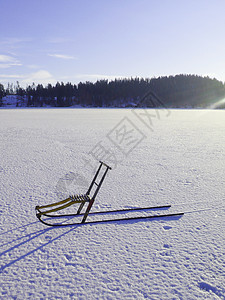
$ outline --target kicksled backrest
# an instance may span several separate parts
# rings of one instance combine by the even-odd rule
[[[100,165],[89,187],[87,193],[86,191],[86,195],[90,196],[90,201],[83,218],[82,223],[84,223],[93,204],[101,186],[105,178],[108,171],[109,170],[111,170],[111,167],[110,167],[106,164],[104,162],[100,161]],[[97,182],[97,178],[98,180],[100,176],[100,172],[103,166],[104,168],[105,166],[105,171],[104,171],[102,176],[99,182]],[[79,208],[77,212],[79,215],[85,203],[81,203]],[[96,184],[97,188],[93,191],[93,195],[92,196],[90,195]]]
[[[94,183],[97,187],[92,197],[90,198],[94,198],[96,197],[99,190],[102,184],[109,169],[111,170],[111,167],[110,167],[106,164],[100,161],[100,165],[94,177],[86,194],[89,195],[90,195],[92,188],[93,190],[94,185]],[[100,171],[102,167],[103,166],[107,167],[106,168],[99,183],[96,182],[98,181],[96,181],[99,176]]]

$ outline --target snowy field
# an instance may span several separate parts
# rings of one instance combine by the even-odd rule
[[[0,211],[0,299],[178,299],[225,299],[225,134],[225,111],[201,110],[170,110],[92,109],[0,109],[0,188],[1,192]],[[110,217],[121,217],[181,212],[185,212],[184,216],[174,217],[82,225],[71,227],[47,227],[38,221],[35,214],[35,206],[57,201],[75,193],[86,192],[100,159],[108,163],[113,168],[108,173],[92,210],[95,211],[171,204],[171,208],[164,210],[144,211],[140,213],[118,214]],[[69,211],[75,212],[77,208],[72,206]]]

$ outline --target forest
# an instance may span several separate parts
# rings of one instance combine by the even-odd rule
[[[211,78],[194,75],[186,75],[182,74],[174,76],[166,76],[155,78],[138,78],[116,79],[111,81],[105,80],[99,80],[94,83],[89,81],[77,84],[58,82],[54,85],[49,83],[45,87],[41,84],[36,84],[29,85],[25,88],[21,87],[18,81],[15,86],[9,82],[7,88],[0,84],[0,106],[3,105],[3,97],[14,94],[17,98],[17,102],[16,106],[31,107],[70,107],[74,106],[89,107],[137,107],[141,106],[152,107],[152,101],[142,102],[149,97],[156,97],[159,101],[155,102],[154,106],[158,107],[163,106],[171,108],[204,108],[209,107],[220,100],[225,98],[225,86],[223,82]],[[218,108],[225,108],[224,104]]]

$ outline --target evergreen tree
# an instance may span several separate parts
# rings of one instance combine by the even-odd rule
[[[0,86],[0,106],[4,105],[3,104],[2,99],[5,95],[5,90],[3,85],[1,83]]]

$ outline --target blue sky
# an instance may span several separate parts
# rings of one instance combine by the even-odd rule
[[[219,0],[96,0],[0,0],[1,17],[0,22],[0,83],[18,82],[25,87],[33,82],[45,84],[50,83],[54,84],[58,81],[75,83],[105,79],[136,77],[149,78],[168,75],[185,74],[195,74],[219,79],[225,82],[225,41],[224,37],[225,21],[225,0]]]

